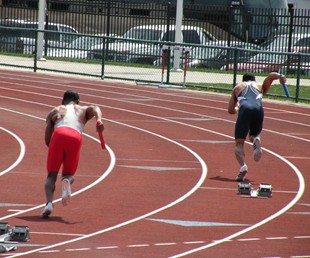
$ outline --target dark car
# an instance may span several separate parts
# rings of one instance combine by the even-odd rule
[[[35,51],[36,37],[36,30],[38,29],[39,23],[35,21],[31,21],[14,19],[4,19],[0,21],[0,52],[11,52],[27,54],[31,54]],[[77,31],[72,27],[64,24],[52,23],[48,23],[47,30],[57,32],[59,33],[47,32],[45,35],[47,42],[48,47],[65,47],[73,41],[77,36]]]

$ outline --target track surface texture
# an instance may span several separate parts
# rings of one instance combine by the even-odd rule
[[[247,179],[256,190],[261,182],[272,184],[273,192],[271,198],[253,198],[240,196],[235,178],[239,168],[235,159],[233,134],[236,116],[227,113],[228,95],[150,86],[142,86],[123,83],[18,71],[0,70],[0,175],[1,185],[0,222],[8,222],[11,228],[15,225],[27,225],[30,230],[30,240],[26,242],[9,243],[17,246],[17,250],[0,254],[4,257],[96,257],[123,258],[159,257],[310,257],[310,150],[310,106],[283,103],[264,100],[265,114],[264,129],[262,135],[263,156],[260,162],[254,162],[251,143],[246,142],[246,161],[249,168]],[[106,150],[101,150],[93,119],[85,126],[80,163],[72,189],[73,193],[70,204],[64,208],[61,203],[60,179],[55,194],[54,210],[49,220],[38,217],[45,204],[44,186],[47,149],[44,143],[45,117],[53,107],[60,104],[63,92],[68,89],[76,89],[80,94],[82,105],[97,104],[103,111],[105,131]]]

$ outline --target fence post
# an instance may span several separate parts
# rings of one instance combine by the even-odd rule
[[[102,57],[101,62],[102,60],[101,69],[101,79],[104,80],[104,76],[105,64],[105,60],[106,56],[105,58],[106,48],[105,50],[106,46],[106,38],[107,37],[103,36],[103,46],[102,53]]]
[[[169,46],[166,57],[167,63],[167,69],[166,84],[169,84],[170,78],[170,64],[171,50],[171,45],[169,44],[167,45]],[[171,4],[170,1],[167,5],[167,24],[166,39],[163,40],[170,41],[169,36],[170,17],[171,9]]]
[[[231,41],[232,25],[232,17],[233,7],[231,6],[228,7],[229,11],[229,17],[228,30],[228,34],[227,43],[229,47]]]
[[[106,31],[106,35],[109,36],[110,36],[110,32],[111,16],[111,0],[108,1],[107,15],[106,20],[107,18]],[[109,52],[109,39],[106,39],[106,51],[107,53]],[[107,58],[108,56],[108,54],[106,56]]]
[[[45,19],[45,23],[44,30],[48,30],[49,18],[49,11],[50,7],[49,4],[49,0],[46,0],[46,8]],[[48,40],[48,35],[45,31],[44,33],[45,44],[44,47],[44,55],[47,56],[48,41],[49,39]]]
[[[166,57],[167,63],[167,73],[166,80],[166,84],[169,84],[170,80],[170,73],[171,57],[171,45],[172,44],[168,43],[168,47],[169,45]]]
[[[37,58],[38,42],[38,30],[36,30],[35,46],[34,57],[34,72],[38,71],[37,70]]]
[[[297,104],[299,99],[300,83],[300,61],[301,57],[300,53],[298,53],[298,57],[297,72],[296,87],[295,101]]]
[[[288,47],[287,52],[291,52],[292,51],[291,47],[292,43],[292,37],[294,30],[293,28],[294,24],[294,9],[292,8],[290,8],[289,11],[290,18],[289,33]],[[286,68],[288,72],[290,65],[290,57],[291,57],[289,54],[287,61],[287,63]]]
[[[237,74],[238,66],[237,68],[238,64],[238,52],[237,48],[234,48],[234,64],[233,68],[234,66],[233,75],[233,86],[234,88],[237,83]]]

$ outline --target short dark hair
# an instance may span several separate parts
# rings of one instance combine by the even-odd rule
[[[253,73],[245,73],[243,76],[243,82],[248,81],[256,81],[255,76]]]
[[[74,102],[77,104],[79,103],[79,99],[80,99],[79,95],[76,91],[72,90],[68,90],[64,93],[63,97],[62,104],[67,104],[73,101]]]

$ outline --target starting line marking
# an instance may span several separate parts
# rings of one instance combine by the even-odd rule
[[[157,247],[164,246],[172,246],[182,244],[187,245],[191,245],[204,244],[207,242],[203,241],[188,241],[186,242],[179,243],[173,242],[160,243],[148,244],[136,244],[126,245],[127,248],[139,248],[157,246]],[[310,236],[298,236],[290,237],[280,236],[278,237],[253,238],[235,239],[236,240],[231,239],[226,241],[227,242],[237,241],[242,242],[261,241],[265,240],[274,241],[281,240],[300,239],[309,239],[310,237]],[[122,246],[113,245],[115,246],[99,246],[94,248],[94,249],[99,250],[118,249]],[[83,251],[91,251],[92,249],[93,248],[89,248],[85,247],[86,248],[67,249],[63,250],[66,252]],[[60,250],[54,249],[52,250],[44,250],[37,252],[40,253],[58,253],[62,251]],[[300,257],[307,257],[309,258],[310,256],[290,256],[295,258]],[[222,240],[214,240],[211,242],[216,243]]]

